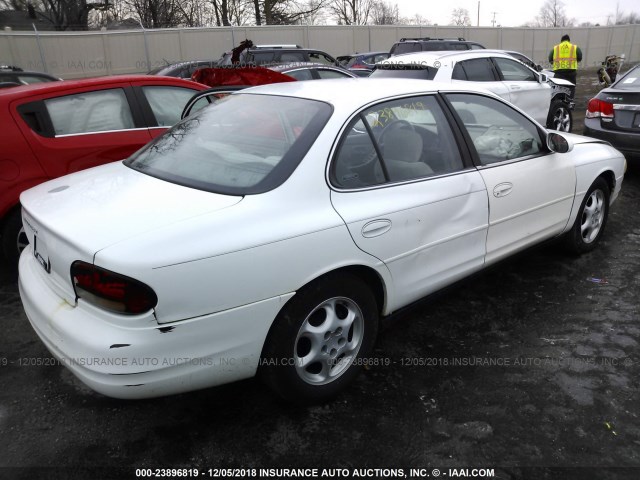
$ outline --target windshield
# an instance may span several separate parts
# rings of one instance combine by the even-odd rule
[[[330,117],[332,109],[329,105],[318,101],[290,97],[249,94],[232,94],[203,109],[180,123],[125,161],[125,165],[155,177],[186,186],[219,193],[240,195],[262,193],[275,188],[287,179],[302,159]]]

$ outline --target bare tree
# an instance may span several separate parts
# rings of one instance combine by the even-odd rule
[[[393,25],[399,23],[399,13],[397,4],[393,5],[389,3],[381,1],[375,1],[372,5],[370,15],[372,25]]]
[[[640,14],[637,12],[632,12],[625,14],[622,12],[616,12],[616,20],[615,24],[618,25],[636,24],[640,24]]]
[[[136,15],[145,28],[164,28],[175,27],[183,24],[183,14],[180,4],[180,0],[124,0],[127,5]]]
[[[329,8],[335,17],[339,25],[363,25],[367,24],[370,16],[371,10],[374,0],[330,0]]]
[[[108,0],[97,0],[93,1],[81,0],[0,0],[0,7],[17,11],[27,11],[32,18],[38,18],[49,22],[58,30],[87,30],[89,15],[93,10],[107,10],[110,6]]]
[[[564,3],[560,0],[546,0],[545,4],[541,8],[539,14],[536,18],[536,26],[543,27],[563,27],[572,26],[574,22],[568,18],[564,10]]]
[[[457,8],[452,11],[452,15],[451,19],[452,25],[461,26],[470,26],[471,22],[468,10],[463,8]]]
[[[283,25],[299,23],[301,18],[307,18],[320,12],[324,7],[328,0],[322,0],[302,2],[295,0],[250,0],[253,6],[256,24],[260,25],[264,24],[269,25]]]
[[[399,19],[398,23],[405,25],[432,25],[432,22],[428,19],[419,14],[416,14],[412,17],[403,17]]]
[[[299,11],[304,12],[297,20],[296,24],[307,25],[321,25],[327,23],[327,15],[325,7],[326,1],[324,0],[307,0],[303,2],[299,2]]]

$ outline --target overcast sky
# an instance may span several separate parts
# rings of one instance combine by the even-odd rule
[[[491,26],[495,14],[496,25],[515,27],[534,20],[545,2],[544,0],[531,0],[524,2],[520,0],[480,0],[480,26]],[[451,23],[451,13],[454,8],[466,8],[469,12],[472,24],[477,25],[478,9],[478,0],[454,0],[441,2],[430,0],[386,0],[392,4],[398,4],[400,17],[413,17],[416,13],[438,25],[447,25]],[[608,16],[614,18],[617,4],[621,13],[628,13],[632,11],[640,12],[640,3],[636,0],[563,0],[565,13],[578,24],[585,22],[598,23],[606,25]]]

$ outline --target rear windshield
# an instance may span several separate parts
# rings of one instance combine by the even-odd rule
[[[615,89],[632,90],[636,90],[636,91],[640,89],[640,67],[635,67],[635,68],[626,73],[624,77],[619,80],[615,85]]]
[[[149,175],[182,185],[208,191],[236,195],[263,193],[275,188],[287,179],[305,155],[330,117],[332,109],[327,103],[305,99],[244,93],[230,95],[203,109],[179,123],[170,130],[125,161],[125,165]]]
[[[433,67],[413,64],[376,64],[376,68],[370,76],[370,77],[383,78],[407,78],[427,80],[432,80],[435,76],[438,69]]]
[[[390,52],[393,55],[397,55],[402,54],[422,51],[422,47],[419,43],[413,42],[403,42],[401,43],[396,43],[392,48]]]

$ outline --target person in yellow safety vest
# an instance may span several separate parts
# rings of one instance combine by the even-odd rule
[[[570,36],[566,34],[561,37],[561,43],[554,46],[550,52],[548,58],[549,62],[553,64],[553,70],[556,78],[564,79],[576,84],[578,63],[582,60],[582,53],[580,49],[577,45],[570,43]],[[572,90],[572,98],[575,91],[575,86]]]

